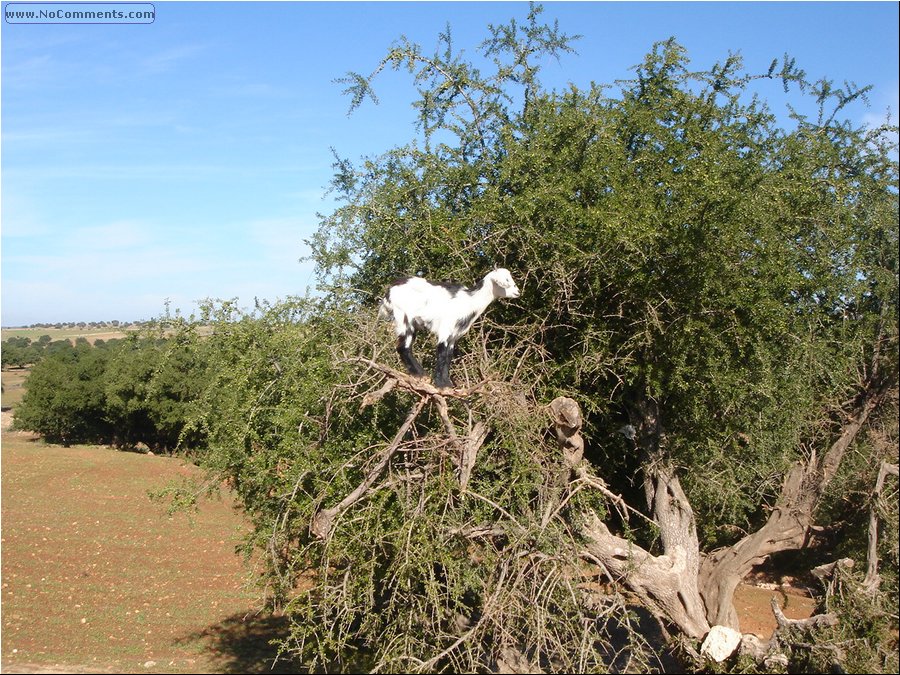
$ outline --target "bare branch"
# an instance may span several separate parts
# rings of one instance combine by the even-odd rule
[[[371,405],[377,402],[397,386],[398,380],[394,378],[387,378],[381,388],[374,392],[368,392],[364,397],[360,407],[362,409]]]
[[[431,384],[426,378],[412,376],[367,358],[357,356],[343,359],[342,362],[363,364],[380,371],[392,379],[396,380],[396,386],[423,396],[433,396],[455,398],[465,398],[473,394],[483,391],[485,381],[468,388],[448,388],[440,389]]]
[[[461,492],[465,493],[473,469],[478,451],[483,444],[489,432],[488,427],[479,421],[475,425],[467,438],[461,453],[459,469],[459,479]]]
[[[403,438],[426,403],[427,399],[423,397],[415,403],[391,443],[383,452],[378,461],[368,473],[363,481],[339,503],[333,507],[319,511],[314,517],[310,529],[313,535],[322,539],[328,538],[334,518],[364,496],[383,471],[391,458],[398,448]]]
[[[878,572],[878,555],[877,551],[878,535],[878,508],[885,479],[888,474],[898,476],[898,465],[882,461],[877,478],[871,501],[868,536],[867,559],[867,571],[862,587],[869,593],[875,593],[880,585],[880,576]]]
[[[836,616],[831,613],[816,615],[806,619],[790,619],[785,616],[779,605],[777,599],[773,596],[770,600],[772,609],[776,619],[777,626],[776,631],[798,628],[806,630],[811,630],[823,627],[834,626],[838,624],[838,620]]]

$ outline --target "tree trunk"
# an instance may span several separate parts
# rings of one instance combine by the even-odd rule
[[[812,522],[812,510],[808,491],[816,481],[810,481],[810,474],[815,473],[815,466],[797,464],[789,471],[784,482],[781,496],[764,526],[732,546],[713,553],[705,557],[700,568],[699,588],[706,608],[706,615],[711,624],[723,625],[739,630],[739,623],[733,603],[733,594],[738,584],[754,566],[760,564],[770,555],[778,551],[799,548],[805,543],[809,526]]]
[[[656,615],[673,623],[687,636],[697,639],[702,638],[710,628],[697,584],[700,565],[699,543],[693,511],[673,467],[664,458],[665,439],[656,402],[649,400],[640,403],[635,411],[634,420],[637,433],[636,439],[644,457],[644,487],[648,509],[659,528],[663,554],[654,556],[635,544],[612,534],[597,516],[588,517],[583,533],[588,541],[588,553],[601,562],[606,569],[640,597]]]
[[[765,524],[733,545],[701,558],[693,511],[674,470],[665,458],[665,438],[655,402],[645,401],[639,404],[634,416],[638,444],[644,455],[644,486],[648,509],[659,528],[663,554],[655,556],[631,542],[613,534],[595,514],[586,514],[583,535],[587,538],[587,554],[606,568],[608,573],[638,595],[657,616],[672,622],[687,636],[700,639],[714,624],[740,629],[733,603],[734,590],[747,573],[773,553],[802,547],[806,543],[815,510],[825,488],[837,472],[844,454],[892,386],[892,381],[870,382],[857,401],[839,436],[819,461],[815,456],[806,462],[796,464],[788,471],[774,509]]]
[[[585,514],[586,524],[581,531],[587,542],[587,551],[590,557],[600,562],[607,572],[622,583],[639,597],[644,605],[658,617],[674,624],[684,635],[699,640],[709,631],[709,625],[704,616],[702,601],[697,591],[697,570],[693,568],[691,552],[679,544],[663,555],[654,556],[634,543],[613,534],[595,513]]]
[[[890,381],[874,384],[870,382],[858,399],[854,410],[845,423],[840,435],[819,461],[815,456],[806,462],[794,465],[785,477],[780,495],[768,519],[762,528],[748,535],[733,545],[706,556],[700,568],[699,589],[705,605],[707,618],[711,625],[721,624],[739,630],[739,622],[733,604],[734,590],[746,574],[773,553],[800,548],[806,543],[815,510],[826,487],[837,472],[845,452],[849,448],[871,413],[881,402],[892,385]]]

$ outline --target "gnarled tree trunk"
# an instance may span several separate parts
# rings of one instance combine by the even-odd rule
[[[785,477],[779,499],[765,524],[733,545],[706,556],[701,556],[693,511],[673,468],[665,459],[665,440],[655,402],[643,402],[634,418],[638,444],[644,455],[644,485],[648,509],[659,528],[663,554],[655,556],[631,542],[613,534],[596,515],[587,514],[583,531],[589,555],[601,563],[610,574],[639,596],[660,617],[673,623],[687,636],[700,639],[714,624],[740,629],[732,598],[736,587],[751,569],[776,552],[799,548],[806,544],[814,513],[825,488],[837,472],[844,454],[894,384],[893,380],[876,382],[870,380],[859,397],[839,436],[820,459],[814,457],[792,467]]]
[[[644,457],[644,487],[648,509],[659,528],[663,554],[655,556],[629,541],[616,536],[595,516],[587,518],[588,525],[582,531],[588,542],[588,552],[603,564],[608,571],[619,579],[659,616],[673,623],[687,636],[699,639],[710,629],[697,583],[700,566],[700,551],[694,514],[674,469],[664,458],[665,438],[659,418],[659,410],[655,401],[645,401],[639,405],[634,418],[637,434],[636,439]]]
[[[773,553],[800,548],[806,543],[815,510],[826,487],[836,473],[844,455],[871,414],[878,406],[893,385],[892,380],[876,383],[870,382],[858,399],[855,408],[845,423],[839,436],[819,460],[814,456],[804,463],[797,463],[785,476],[780,495],[766,523],[758,530],[748,535],[733,545],[706,556],[700,568],[699,589],[704,601],[709,622],[739,629],[739,622],[733,604],[734,590],[746,574]]]

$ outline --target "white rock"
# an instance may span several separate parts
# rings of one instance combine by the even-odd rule
[[[741,642],[741,633],[731,628],[720,625],[714,625],[704,640],[701,649],[701,655],[707,656],[717,662],[723,661],[732,654]]]

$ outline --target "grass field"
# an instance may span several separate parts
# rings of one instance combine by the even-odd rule
[[[92,342],[98,339],[106,340],[126,337],[126,329],[118,330],[107,328],[86,329],[72,328],[3,328],[0,332],[0,342],[12,337],[25,337],[35,341],[44,335],[48,335],[53,341],[64,339],[74,340],[82,336]]]
[[[268,641],[283,634],[285,623],[261,611],[258,590],[247,586],[247,566],[233,550],[246,525],[226,493],[222,500],[206,501],[195,515],[167,515],[163,506],[149,500],[147,493],[180,476],[196,474],[196,469],[177,459],[116,451],[102,446],[49,446],[24,433],[3,433],[2,448],[2,673],[63,669],[57,672],[168,672],[173,673],[256,672],[292,672],[290,664],[279,662],[274,671],[269,670],[276,650]],[[10,413],[4,412],[4,428]]]

